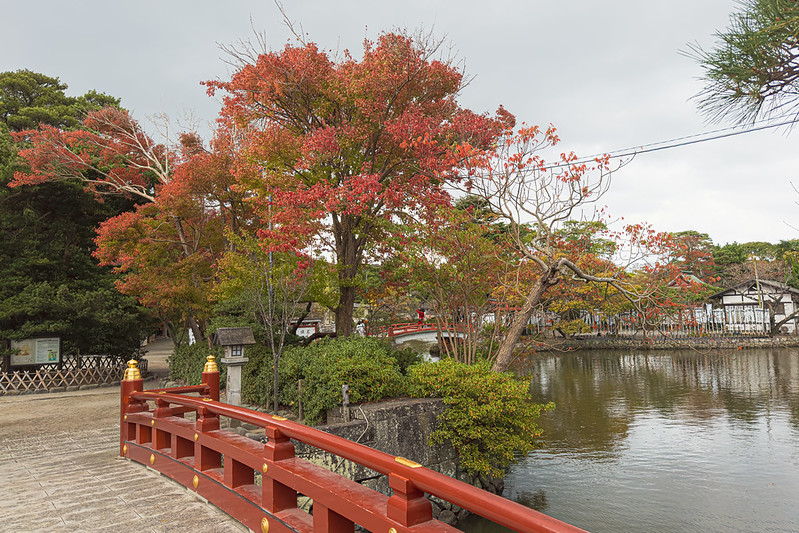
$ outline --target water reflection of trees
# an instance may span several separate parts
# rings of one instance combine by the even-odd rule
[[[792,426],[799,431],[799,351],[791,349],[766,349],[762,350],[729,350],[704,353],[692,351],[613,352],[597,351],[555,355],[538,355],[528,360],[523,370],[531,374],[531,392],[536,399],[543,402],[554,401],[558,407],[542,419],[546,439],[553,449],[614,454],[615,449],[622,444],[637,416],[645,413],[692,424],[706,424],[722,416],[736,424],[751,425],[764,415],[776,411],[789,412]]]
[[[523,491],[517,494],[514,498],[516,502],[540,512],[545,512],[549,506],[547,498],[546,491],[542,490],[537,490],[535,491]]]

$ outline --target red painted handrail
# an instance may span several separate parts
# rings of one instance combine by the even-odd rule
[[[402,323],[392,324],[388,326],[374,330],[371,334],[375,336],[380,336],[395,337],[401,335],[420,332],[437,331],[442,331],[447,335],[457,335],[466,332],[469,328],[462,326],[446,324],[441,329],[437,324],[429,323],[407,322],[409,323]]]
[[[352,532],[355,523],[381,533],[458,531],[432,518],[432,507],[424,493],[433,495],[520,532],[577,532],[582,530],[513,502],[423,467],[418,464],[283,418],[218,402],[218,372],[204,372],[202,386],[142,391],[142,379],[128,369],[122,382],[120,455],[150,466],[197,492],[251,529],[265,531],[309,531]],[[297,457],[290,439],[294,439],[349,460],[388,476],[393,495],[388,497]],[[264,428],[269,441],[265,444],[219,429],[220,415]],[[312,517],[296,507],[298,492],[314,499],[314,512]],[[197,412],[196,422],[182,418],[184,412]],[[255,471],[262,475],[260,488],[255,483]],[[199,392],[201,396],[184,396],[184,392]],[[151,411],[146,402],[154,402],[155,408]]]
[[[388,327],[388,336],[393,337],[404,334],[429,331],[436,331],[437,327],[434,324],[413,322],[411,323],[407,323],[393,324]]]
[[[431,331],[437,331],[437,326],[431,323],[407,322],[409,323],[398,323],[375,329],[370,329],[369,334],[373,336],[382,336],[393,337],[404,334]]]

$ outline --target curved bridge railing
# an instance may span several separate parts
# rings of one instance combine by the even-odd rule
[[[194,491],[254,531],[275,532],[353,532],[355,523],[378,533],[421,532],[455,532],[459,530],[432,518],[432,506],[425,493],[434,495],[519,532],[577,532],[582,530],[518,504],[426,468],[410,460],[394,456],[283,418],[219,402],[219,372],[210,355],[201,379],[203,385],[143,391],[143,382],[134,361],[129,362],[121,386],[120,455],[156,470]],[[293,438],[367,467],[388,477],[393,494],[389,497],[295,456]],[[220,416],[263,427],[268,440],[263,443],[220,429]],[[298,508],[298,495],[309,497],[313,502],[313,515]],[[195,420],[186,417],[186,413],[195,413]]]
[[[443,328],[433,322],[417,323],[419,322],[408,322],[406,323],[398,323],[375,329],[369,331],[370,336],[393,338],[399,336],[416,333],[425,332],[435,332],[442,333],[446,336],[463,336],[466,328],[453,326],[450,324],[445,324]]]

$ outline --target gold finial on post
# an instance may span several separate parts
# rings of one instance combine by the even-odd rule
[[[134,359],[132,359],[127,362],[128,367],[126,368],[123,376],[123,380],[126,381],[137,380],[142,379],[141,373],[138,367],[138,362]]]
[[[214,355],[207,355],[206,362],[204,366],[203,372],[217,372],[219,371],[217,363],[216,363]]]

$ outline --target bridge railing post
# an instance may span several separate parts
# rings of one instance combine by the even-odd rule
[[[432,506],[430,501],[425,497],[425,493],[419,489],[408,479],[396,473],[389,473],[389,485],[393,490],[393,494],[387,501],[387,517],[407,527],[422,523],[432,519]]]
[[[120,384],[120,456],[126,456],[126,451],[125,440],[131,440],[130,431],[134,432],[133,438],[135,436],[135,424],[129,424],[127,421],[127,414],[146,410],[146,406],[144,402],[131,399],[131,394],[143,391],[143,380],[136,360],[132,359],[127,362],[127,367],[124,372],[123,379]]]
[[[195,468],[200,471],[222,467],[221,453],[205,446],[199,436],[205,432],[220,430],[220,423],[219,416],[204,408],[198,408],[195,424],[194,449]],[[208,355],[202,372],[201,383],[209,388],[207,400],[220,401],[220,373],[214,355]]]
[[[197,418],[195,424],[194,447],[195,469],[199,471],[203,471],[215,468],[220,468],[222,464],[221,457],[221,453],[205,446],[200,437],[202,433],[212,431],[218,430],[220,426],[218,416],[201,407],[197,409]]]
[[[349,533],[354,531],[354,522],[339,514],[325,506],[315,503],[313,510],[313,522],[314,532]]]
[[[209,387],[209,397],[218,402],[220,398],[220,373],[214,355],[208,355],[204,367],[202,374],[202,384]]]
[[[297,491],[288,486],[273,479],[268,470],[269,464],[286,459],[295,458],[295,448],[289,437],[285,436],[278,428],[266,427],[265,432],[268,440],[264,447],[264,461],[262,476],[262,506],[269,511],[274,513],[297,506]]]

